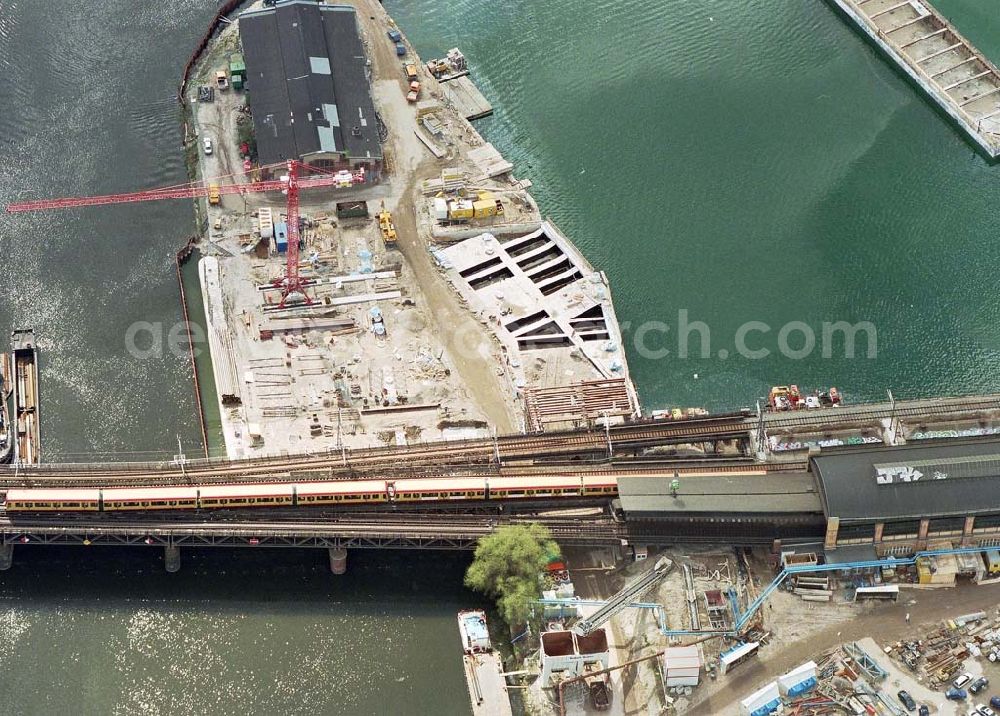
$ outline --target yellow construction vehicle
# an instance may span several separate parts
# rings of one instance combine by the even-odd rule
[[[396,230],[392,222],[391,214],[386,208],[383,200],[380,210],[376,216],[383,241],[387,247],[395,247],[397,240]]]
[[[208,198],[211,205],[216,205],[220,203],[220,194],[219,185],[214,183],[209,185],[209,194]]]

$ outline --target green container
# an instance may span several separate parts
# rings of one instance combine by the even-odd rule
[[[242,90],[243,86],[243,77],[237,74],[233,74],[230,79],[231,79],[231,84],[234,90]]]
[[[246,66],[242,55],[238,54],[234,54],[231,58],[229,65],[231,75],[238,75],[245,79],[246,73]]]

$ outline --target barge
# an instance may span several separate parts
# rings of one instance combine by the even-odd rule
[[[481,610],[465,610],[458,613],[458,624],[463,646],[463,665],[474,716],[513,716],[506,686],[501,657],[493,649],[490,638],[485,613]]]
[[[9,401],[11,396],[11,365],[8,360],[8,353],[0,353],[0,464],[10,463],[13,453],[13,431],[10,419]]]
[[[11,343],[13,410],[12,423],[14,431],[13,440],[13,458],[18,465],[38,465],[40,460],[40,418],[38,369],[37,352],[34,333],[31,329],[13,331]]]

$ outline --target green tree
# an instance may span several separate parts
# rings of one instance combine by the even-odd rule
[[[466,586],[496,599],[499,611],[508,624],[522,624],[528,619],[532,600],[541,597],[541,586],[540,575],[545,569],[551,557],[559,555],[560,551],[547,528],[539,524],[533,523],[526,525],[512,525],[501,527],[491,534],[480,539],[475,552],[474,560],[467,570],[464,581]]]

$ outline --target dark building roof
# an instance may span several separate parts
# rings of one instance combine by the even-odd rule
[[[709,514],[748,517],[782,515],[804,516],[822,513],[822,506],[811,474],[807,472],[775,473],[764,474],[679,476],[680,488],[676,498],[670,493],[670,480],[645,477],[623,477],[618,480],[619,498],[627,518],[671,518]]]
[[[981,439],[927,445],[916,443],[899,447],[879,447],[822,454],[812,459],[812,467],[820,486],[824,509],[828,517],[837,517],[843,522],[887,521],[908,519],[974,515],[1000,512],[1000,438]]]
[[[367,64],[354,8],[349,6],[319,4],[313,0],[286,0],[273,7],[247,11],[240,15],[239,26],[247,70],[248,96],[253,118],[260,163],[267,165],[319,153],[341,153],[352,159],[381,158],[378,130],[368,79]]]

